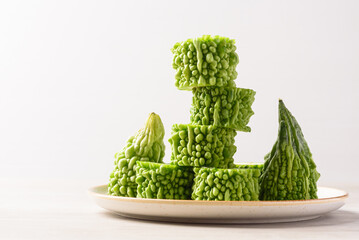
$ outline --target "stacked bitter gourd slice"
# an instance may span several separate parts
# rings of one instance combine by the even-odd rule
[[[193,172],[192,168],[185,167],[181,167],[174,165],[161,163],[143,162],[138,162],[137,171],[136,183],[138,184],[137,191],[137,197],[140,198],[172,199],[181,199],[183,200],[191,198],[193,177]]]
[[[203,167],[205,168],[194,168],[195,176],[192,197],[195,200],[239,201],[255,201],[259,199],[259,186],[258,181],[261,173],[261,169],[255,168],[239,168],[225,169],[209,168]]]
[[[236,147],[234,144],[234,138],[236,135],[236,130],[225,128],[221,128],[209,125],[176,124],[172,128],[172,136],[169,140],[172,148],[172,154],[171,158],[173,163],[180,166],[189,166],[198,167],[202,166],[215,167],[220,167],[227,166],[232,159],[234,154],[236,151]]]
[[[193,94],[190,120],[191,124],[175,124],[172,128],[172,136],[169,140],[172,148],[171,163],[180,166],[194,167],[195,178],[193,185],[192,199],[197,200],[258,200],[259,189],[258,179],[261,169],[240,169],[233,162],[233,157],[237,149],[235,142],[236,131],[248,132],[252,130],[247,125],[253,113],[251,106],[254,100],[255,91],[248,89],[237,88],[234,81],[237,76],[236,67],[239,61],[234,40],[223,37],[206,35],[200,38],[190,39],[176,44],[172,50],[173,54],[173,68],[178,71],[175,76],[175,86],[181,90],[191,90]]]
[[[172,49],[173,55],[173,67],[177,72],[175,76],[175,85],[178,89],[185,90],[190,90],[194,87],[204,87],[208,86],[225,87],[231,87],[235,86],[234,80],[235,80],[237,76],[236,67],[239,62],[239,58],[235,51],[236,50],[235,41],[228,38],[216,36],[212,37],[207,35],[200,38],[188,39],[187,41],[176,43]]]
[[[191,110],[191,122],[200,125],[210,125],[234,129],[238,131],[250,132],[251,128],[247,125],[250,118],[254,113],[251,107],[254,100],[255,91],[248,89],[229,87],[205,87],[201,88],[193,88],[193,100]]]
[[[264,164],[262,163],[258,163],[252,162],[250,163],[246,163],[234,164],[234,168],[245,169],[258,169],[262,170],[264,166]]]

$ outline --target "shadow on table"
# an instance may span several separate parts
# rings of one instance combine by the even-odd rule
[[[231,224],[195,223],[183,223],[177,222],[157,221],[145,220],[125,217],[121,216],[108,212],[101,212],[100,214],[106,217],[110,218],[114,218],[121,219],[127,221],[143,222],[144,223],[149,221],[153,224],[163,225],[167,225],[193,227],[197,227],[224,228],[239,228],[243,227],[248,228],[297,228],[309,227],[336,226],[344,224],[350,224],[354,226],[359,226],[359,213],[355,212],[348,211],[342,210],[338,210],[334,212],[327,214],[316,219],[294,222],[278,223],[256,224]]]

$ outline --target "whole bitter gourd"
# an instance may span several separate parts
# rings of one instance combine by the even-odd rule
[[[159,115],[151,113],[147,120],[146,125],[133,136],[128,139],[127,144],[120,152],[115,154],[115,167],[110,176],[110,180],[108,186],[108,194],[116,196],[137,197],[136,171],[137,161],[146,161],[158,163],[161,163],[165,153],[165,146],[163,140],[165,134],[164,127]]]
[[[316,169],[316,165],[312,159],[312,155],[301,129],[297,121],[285,106],[282,100],[279,100],[279,126],[278,137],[270,153],[265,156],[265,160],[263,172],[260,178],[260,200],[292,200],[317,199],[317,187],[316,183],[320,176]]]

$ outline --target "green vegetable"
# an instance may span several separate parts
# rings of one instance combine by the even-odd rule
[[[138,162],[136,182],[138,184],[137,193],[138,198],[170,199],[191,199],[191,189],[193,181],[193,169],[186,167],[181,167],[174,165],[157,163],[145,162]]]
[[[212,125],[220,127],[231,128],[239,131],[250,132],[250,127],[246,126],[248,123],[250,118],[254,113],[252,110],[251,106],[254,100],[255,93],[256,92],[250,89],[234,88],[225,88],[205,87],[201,88],[193,88],[193,100],[191,110],[191,123],[199,125]]]
[[[128,139],[127,144],[120,152],[115,154],[115,167],[110,176],[110,180],[108,186],[108,193],[111,195],[117,196],[136,197],[137,192],[136,175],[136,161],[162,162],[165,152],[165,146],[163,140],[165,132],[161,119],[157,114],[151,113],[143,129],[141,129],[133,136]]]
[[[263,169],[264,164],[262,163],[241,163],[239,164],[234,164],[234,168],[247,169]]]
[[[236,132],[235,130],[211,126],[202,125],[202,126],[187,124],[175,124],[172,128],[172,135],[169,141],[171,143],[172,151],[171,159],[172,163],[182,166],[194,166],[198,167],[203,166],[225,168],[227,168],[230,163],[233,163],[233,156],[235,153],[237,148],[234,144],[235,140]]]
[[[178,89],[185,90],[190,90],[194,87],[214,86],[219,87],[230,87],[235,86],[234,80],[237,76],[236,67],[239,62],[239,58],[235,51],[236,50],[235,41],[228,38],[217,36],[212,37],[208,35],[205,35],[199,38],[191,39],[175,44],[172,50],[173,55],[173,68],[178,71],[175,76],[176,81],[175,84]]]
[[[304,138],[301,128],[296,120],[285,106],[282,100],[279,100],[279,126],[278,137],[270,153],[265,156],[265,161],[262,175],[260,179],[261,190],[260,195],[260,200],[292,200],[317,199],[317,187],[316,183],[320,176],[317,170],[307,143]]]
[[[259,190],[259,186],[258,182],[261,171],[260,169],[225,169],[209,168],[203,167],[205,168],[194,168],[195,176],[193,187],[192,198],[193,200],[197,200],[242,201],[254,201],[258,200]]]

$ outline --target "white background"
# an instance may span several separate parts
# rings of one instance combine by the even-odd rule
[[[277,129],[277,100],[281,97],[301,125],[321,174],[320,185],[340,186],[343,182],[357,184],[359,161],[359,1],[127,1],[1,1],[0,9],[0,181],[37,179],[48,180],[54,179],[87,180],[92,183],[105,184],[112,169],[114,153],[121,149],[128,137],[136,132],[144,123],[149,113],[153,111],[160,114],[166,130],[166,162],[170,160],[170,147],[167,142],[173,123],[188,123],[191,100],[191,92],[177,90],[174,85],[171,48],[176,42],[207,34],[227,36],[236,40],[240,62],[237,69],[239,74],[236,86],[255,89],[257,93],[253,108],[255,113],[250,122],[252,133],[239,133],[236,139],[238,150],[235,156],[235,161],[263,161],[263,157],[271,148],[276,139]]]

